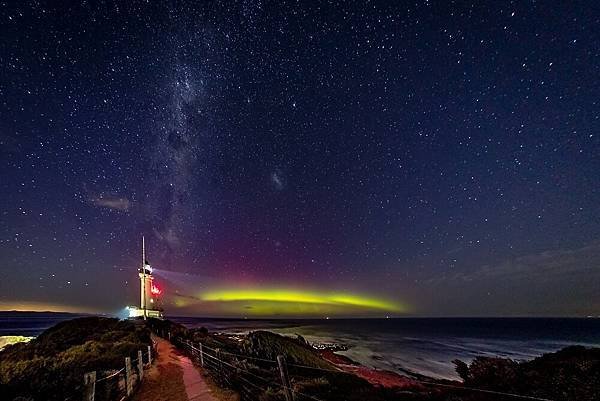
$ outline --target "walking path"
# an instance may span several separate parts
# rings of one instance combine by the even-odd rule
[[[153,340],[157,342],[158,356],[151,369],[146,373],[140,389],[136,392],[133,401],[219,401],[207,385],[205,379],[189,358],[181,353],[171,344],[166,340],[153,336]]]

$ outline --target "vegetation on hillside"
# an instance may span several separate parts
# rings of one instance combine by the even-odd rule
[[[326,369],[335,369],[332,365],[319,356],[312,347],[300,338],[294,338],[286,337],[267,331],[256,331],[248,334],[244,339],[240,345],[240,350],[242,354],[272,360],[276,360],[278,355],[285,355],[288,364],[306,365],[312,367]]]
[[[3,390],[2,399],[12,400],[17,397],[22,397],[27,400],[53,400],[80,399],[84,373],[96,370],[99,377],[105,372],[123,368],[126,355],[135,358],[138,350],[145,350],[151,343],[149,330],[142,325],[137,325],[130,321],[121,321],[117,319],[98,317],[85,317],[63,322],[47,330],[39,336],[27,343],[19,343],[7,346],[0,354],[0,384]],[[107,397],[111,397],[108,389],[103,393]]]
[[[580,346],[571,346],[554,353],[548,353],[530,361],[520,362],[502,358],[478,357],[469,365],[460,361],[455,361],[457,373],[461,376],[466,386],[519,394],[559,401],[589,401],[600,400],[600,348],[587,348]]]

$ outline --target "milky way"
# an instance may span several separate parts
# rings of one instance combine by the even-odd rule
[[[141,234],[146,235],[151,263],[161,272],[169,306],[178,313],[235,315],[248,312],[244,299],[223,309],[201,300],[211,291],[286,291],[315,294],[336,293],[402,305],[395,313],[425,315],[597,315],[600,283],[600,104],[600,11],[594,6],[539,1],[518,3],[384,2],[160,2],[129,1],[122,4],[64,4],[39,1],[0,4],[0,96],[0,286],[0,306],[49,305],[56,308],[114,311],[136,300]],[[372,316],[384,311],[350,308],[335,313]],[[299,308],[294,313],[319,314]]]

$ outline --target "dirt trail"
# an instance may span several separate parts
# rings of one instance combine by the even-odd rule
[[[133,399],[135,401],[219,401],[207,384],[205,379],[189,358],[181,353],[168,341],[158,337],[153,337],[157,343],[158,351],[158,358],[153,364],[152,368],[147,371],[141,386],[136,393]]]

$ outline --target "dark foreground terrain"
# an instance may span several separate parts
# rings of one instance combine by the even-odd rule
[[[85,372],[96,371],[100,375],[105,372],[110,372],[123,368],[125,356],[135,358],[138,350],[147,348],[151,343],[150,332],[145,326],[112,318],[96,317],[83,317],[60,323],[47,330],[29,342],[10,345],[0,352],[0,400],[12,400],[18,397],[23,400],[81,400],[83,377]],[[110,388],[98,388],[96,400],[110,400],[117,390]]]
[[[510,359],[479,357],[470,364],[455,360],[457,372],[464,382],[441,381],[419,376],[408,377],[396,373],[370,369],[328,350],[316,350],[301,337],[291,338],[265,331],[257,331],[241,337],[210,333],[205,329],[190,329],[169,321],[120,321],[116,319],[97,317],[85,317],[59,323],[29,342],[10,345],[0,352],[0,400],[81,400],[83,374],[94,370],[103,376],[123,367],[124,356],[135,357],[137,352],[151,344],[151,331],[166,338],[170,335],[172,342],[199,364],[198,344],[203,343],[205,369],[217,384],[239,394],[240,399],[271,401],[286,400],[276,359],[279,354],[285,356],[293,390],[298,400],[307,399],[338,401],[353,401],[364,400],[471,401],[514,400],[519,398],[498,393],[507,393],[558,401],[600,401],[600,348],[571,347],[524,362],[517,362]],[[105,384],[97,386],[97,401],[117,399],[118,390]],[[476,391],[472,389],[491,391],[495,393]]]

